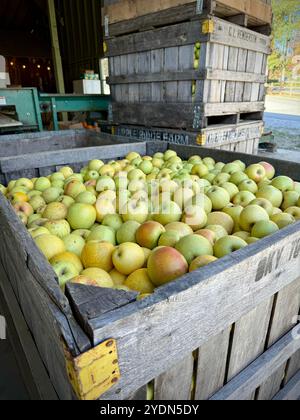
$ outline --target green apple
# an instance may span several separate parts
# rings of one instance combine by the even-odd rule
[[[71,197],[64,195],[60,197],[59,196],[58,202],[63,204],[68,208],[73,204],[75,203],[75,200]]]
[[[232,203],[237,206],[247,207],[252,201],[256,198],[254,194],[249,191],[241,191],[233,198]]]
[[[66,218],[68,210],[66,206],[62,203],[55,202],[47,205],[43,213],[42,217],[46,219],[53,220],[62,220]]]
[[[256,194],[258,190],[258,186],[257,186],[256,182],[250,179],[249,179],[242,181],[238,186],[239,191],[248,191],[254,194]]]
[[[34,186],[33,182],[30,180],[26,178],[20,178],[20,179],[16,181],[15,187],[22,187],[26,189],[28,191],[33,190]]]
[[[212,169],[214,168],[216,163],[214,159],[210,157],[204,157],[206,158],[202,159],[202,161],[210,170],[210,168]]]
[[[275,207],[280,208],[282,204],[283,200],[283,194],[280,190],[276,188],[271,185],[266,185],[259,189],[259,190],[256,194],[257,199],[258,198],[262,198],[266,199],[271,202],[274,208]]]
[[[229,193],[231,201],[239,192],[239,188],[234,184],[229,182],[224,182],[226,183],[219,185],[223,188]]]
[[[92,227],[96,220],[97,215],[96,210],[92,205],[79,203],[74,203],[76,204],[72,204],[68,210],[67,219],[70,225],[73,230],[82,229],[89,229]]]
[[[225,163],[221,162],[217,162],[219,163],[216,163],[215,168],[217,170],[222,171],[225,166]]]
[[[158,242],[158,246],[161,247],[171,247],[175,248],[176,244],[178,243],[181,238],[180,239],[180,235],[177,231],[171,230],[162,234]]]
[[[243,207],[239,205],[235,205],[233,206],[229,205],[222,210],[222,212],[230,216],[233,220],[236,227],[238,226],[241,212],[243,211],[244,207]]]
[[[286,176],[280,176],[278,177],[273,179],[272,183],[271,185],[279,190],[283,193],[289,191],[293,191],[294,189],[294,183],[292,179]]]
[[[153,215],[154,220],[164,226],[174,222],[178,222],[180,221],[182,216],[182,212],[179,206],[175,202],[171,201],[167,201],[160,204],[159,209],[159,213]]]
[[[300,195],[298,192],[294,191],[287,191],[289,192],[285,192],[283,196],[284,198],[281,208],[284,212],[287,208],[291,207],[296,206],[297,203],[300,197]]]
[[[203,208],[207,214],[211,213],[213,207],[212,204],[211,200],[204,194],[200,193],[197,193],[194,198],[193,196],[192,203],[194,205],[199,206]]]
[[[268,213],[261,207],[257,205],[248,205],[242,212],[240,216],[239,224],[244,231],[251,232],[252,229],[255,224],[260,221],[269,221],[270,219]]]
[[[242,171],[241,170],[241,168],[239,164],[235,163],[228,163],[223,167],[222,172],[225,173],[229,174],[231,177],[234,173]]]
[[[34,223],[36,221],[41,219],[42,217],[42,215],[40,214],[34,214],[28,217],[28,227],[29,229],[33,222]]]
[[[251,237],[259,238],[260,239],[268,236],[279,231],[277,224],[272,221],[258,221],[253,227],[251,231]]]
[[[275,223],[276,223],[279,229],[282,229],[296,222],[296,219],[291,215],[293,214],[284,213],[280,213],[282,214],[279,214],[271,216],[271,220]]]
[[[260,239],[253,237],[249,237],[246,242],[247,242],[248,245],[254,244],[258,242]]]
[[[104,166],[104,162],[100,160],[94,159],[96,160],[91,160],[88,165],[88,169],[91,171],[95,171],[99,172],[100,168]]]
[[[28,230],[33,239],[37,238],[38,236],[45,235],[45,234],[48,235],[51,233],[45,228],[43,227],[36,227]]]
[[[80,229],[73,231],[72,234],[76,235],[81,237],[86,241],[91,232],[89,229]]]
[[[94,205],[95,204],[97,200],[94,194],[88,191],[86,191],[81,193],[76,197],[75,202],[78,203]]]
[[[46,203],[42,196],[36,195],[29,201],[29,203],[32,207],[34,211],[35,211],[40,208],[46,205]]]
[[[207,225],[217,225],[221,226],[226,230],[229,235],[233,232],[234,226],[235,224],[233,219],[230,215],[225,213],[226,212],[213,212],[208,215],[207,221]]]
[[[207,239],[202,236],[194,234],[195,235],[190,235],[183,238],[176,244],[176,250],[180,252],[184,257],[189,265],[190,265],[195,258],[205,255],[209,255],[213,256],[213,248],[211,244]]]
[[[135,221],[129,221],[125,223],[117,230],[116,236],[118,244],[120,244],[129,242],[133,242],[133,244],[136,240],[136,233],[141,224]]]
[[[176,152],[171,150],[167,150],[164,154],[164,160],[167,161],[172,158],[175,157],[177,157],[177,153]]]
[[[99,171],[95,171],[91,170],[89,171],[87,171],[84,176],[84,181],[86,182],[94,180],[98,181],[96,180],[98,180],[100,176],[98,172]]]
[[[71,262],[61,261],[62,262],[58,262],[53,265],[53,268],[58,278],[61,289],[63,290],[65,289],[65,285],[71,280],[79,275],[79,273],[75,266]]]
[[[213,185],[221,186],[223,184],[227,182],[229,182],[230,176],[231,178],[230,174],[226,173],[221,173],[217,175],[216,176],[213,181]]]
[[[42,178],[37,179],[34,185],[34,188],[35,190],[43,192],[44,191],[51,187],[51,183],[49,179],[45,177],[40,177]]]
[[[76,255],[80,258],[82,253],[82,251],[85,245],[85,241],[82,236],[81,236],[74,233],[69,235],[68,235],[63,238],[63,241],[65,245],[66,251],[72,253]]]
[[[165,226],[166,232],[174,231],[178,233],[179,235],[179,239],[180,239],[186,236],[194,234],[193,233],[193,231],[191,227],[184,223],[180,222],[173,222],[175,223],[170,223]]]
[[[50,233],[50,234],[58,237],[61,239],[71,234],[71,229],[69,223],[65,220],[55,220],[53,221],[48,221],[44,226]]]
[[[123,221],[121,216],[117,214],[113,214],[111,215],[106,215],[103,220],[102,223],[103,226],[107,226],[111,228],[116,232],[120,229],[123,224]]]
[[[239,166],[241,171],[244,172],[246,169],[246,164],[240,160],[237,160],[232,163],[239,165],[237,166]]]
[[[300,183],[298,182],[294,182],[294,190],[300,194]]]
[[[132,169],[128,174],[128,180],[131,181],[144,181],[146,180],[146,176],[144,172],[139,169]]]
[[[47,204],[57,201],[63,191],[63,190],[53,187],[51,187],[45,190],[44,189],[42,196]]]
[[[196,231],[205,227],[207,223],[207,215],[205,210],[203,207],[194,205],[188,205],[190,206],[186,207],[181,221],[191,227],[193,231]]]
[[[200,156],[196,155],[192,156],[191,156],[188,161],[188,163],[193,165],[193,166],[199,163],[202,163],[202,160]]]
[[[241,232],[236,232],[232,235],[238,237],[243,240],[247,242],[247,240],[250,236],[250,233],[249,232],[239,231]]]
[[[228,236],[228,233],[224,227],[220,225],[209,225],[205,228],[208,230],[214,233],[217,240],[223,237]]]
[[[238,171],[240,172],[236,172],[230,177],[229,182],[230,182],[238,186],[240,184],[244,181],[249,179],[249,178],[244,172]]]
[[[116,185],[114,180],[108,176],[101,176],[98,180],[96,187],[96,191],[100,193],[106,191],[115,191],[116,189]]]
[[[191,173],[192,175],[196,175],[200,177],[201,178],[209,174],[209,170],[205,164],[201,163],[198,163],[194,165],[192,170]]]
[[[50,177],[50,179],[51,183],[59,181],[62,182],[66,181],[65,180],[64,175],[60,172],[55,172],[57,173],[53,173]]]
[[[51,187],[61,189],[59,190],[64,190],[64,183],[65,182],[61,181],[57,180],[59,181],[54,181],[51,183]]]
[[[275,174],[275,169],[270,163],[266,162],[260,162],[259,164],[263,166],[265,170],[267,179],[272,180],[274,178]]]
[[[64,167],[62,168],[61,168],[59,172],[63,174],[64,178],[66,179],[71,176],[72,176],[73,172],[74,173],[72,169],[73,168],[68,167]]]
[[[293,206],[285,210],[285,213],[292,215],[295,219],[296,221],[300,220],[300,207]]]
[[[269,216],[272,216],[274,212],[274,208],[272,204],[269,200],[262,198],[258,198],[254,200],[249,204],[253,205],[257,205],[263,208],[267,212]]]
[[[30,200],[35,197],[38,196],[42,196],[42,192],[40,191],[32,190],[34,191],[29,191],[27,194],[29,200]]]
[[[213,186],[207,191],[207,195],[211,201],[212,202],[213,210],[220,210],[227,206],[230,202],[230,196],[228,192],[223,188],[215,186]]]
[[[148,205],[146,202],[142,201],[130,200],[121,210],[121,214],[124,222],[131,221],[135,221],[142,224],[143,223],[147,220],[148,216]]]
[[[261,182],[265,177],[266,179],[266,171],[264,167],[262,165],[258,164],[253,164],[248,167],[245,172],[246,174],[249,178],[257,183]]]
[[[101,225],[93,228],[92,229],[90,234],[87,239],[87,242],[96,241],[108,242],[115,246],[116,244],[116,235],[115,231],[111,228],[106,226]]]
[[[216,175],[212,173],[210,173],[208,174],[201,179],[205,180],[211,185],[213,184],[214,180],[216,177]]]
[[[180,187],[174,192],[173,199],[174,202],[177,203],[180,208],[183,209],[190,203],[194,195],[194,193],[191,189],[187,188]]]
[[[238,237],[234,236],[226,236],[218,240],[214,246],[214,254],[217,258],[221,258],[226,256],[241,249],[246,247],[249,244],[242,239]]]
[[[77,180],[73,180],[66,184],[65,188],[64,195],[68,196],[74,199],[81,193],[86,191],[86,188],[84,184]]]
[[[144,267],[145,261],[145,255],[143,250],[140,246],[135,243],[123,243],[118,247],[114,250],[112,257],[113,265],[120,273],[125,275],[129,275],[138,270]]]
[[[144,174],[148,175],[152,172],[153,168],[153,166],[151,162],[149,161],[144,160],[139,166],[139,168]]]

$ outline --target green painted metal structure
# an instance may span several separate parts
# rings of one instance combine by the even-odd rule
[[[66,94],[62,95],[56,94],[39,94],[36,88],[28,88],[24,89],[0,89],[0,95],[6,98],[7,105],[15,105],[19,119],[23,123],[25,131],[43,131],[42,113],[51,113],[53,121],[53,128],[55,131],[59,130],[58,117],[58,113],[69,112],[94,112],[107,113],[109,108],[110,96],[106,95],[82,95]]]

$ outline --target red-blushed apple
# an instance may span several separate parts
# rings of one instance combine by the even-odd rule
[[[99,268],[107,272],[109,272],[113,269],[113,265],[112,258],[115,248],[112,244],[108,242],[96,241],[90,241],[84,246],[81,256],[81,260],[85,268]]]
[[[300,207],[292,206],[285,210],[285,213],[290,214],[294,217],[296,221],[300,220]]]
[[[57,203],[56,202],[48,204],[43,213],[43,218],[51,220],[62,220],[66,218],[67,217],[68,209],[63,203]]]
[[[202,236],[208,240],[211,243],[212,247],[215,243],[217,239],[216,233],[214,231],[207,229],[202,229],[200,230],[195,232],[196,235],[198,235]]]
[[[266,172],[266,177],[270,180],[272,180],[274,178],[275,174],[275,168],[269,163],[264,161],[259,163],[262,167],[263,166]]]
[[[222,238],[217,241],[214,247],[214,255],[218,258],[222,258],[247,246],[249,244],[242,239],[238,237],[234,236],[227,236]]]
[[[41,235],[36,238],[35,237],[35,242],[38,247],[48,260],[50,260],[55,256],[64,252],[65,252],[65,246],[63,241],[59,238],[53,235],[49,235],[44,234],[46,235]]]
[[[213,256],[208,255],[204,255],[197,258],[191,263],[189,268],[189,272],[192,272],[204,267],[218,260],[217,259],[217,258]]]
[[[265,177],[266,179],[266,172],[265,167],[259,164],[253,164],[248,167],[245,172],[246,174],[249,178],[257,183],[261,182]]]
[[[153,221],[148,221],[150,222],[146,222],[139,227],[136,233],[136,242],[142,247],[152,250],[157,247],[159,239],[164,232],[165,232],[165,228],[160,223]]]
[[[81,182],[77,180],[72,180],[74,181],[70,181],[66,186],[64,191],[64,195],[69,196],[74,199],[81,193],[86,191],[86,187]]]
[[[152,252],[149,258],[148,263],[148,274],[153,284],[158,287],[173,281],[182,276],[188,272],[188,266],[187,262],[183,256],[175,249],[171,247],[159,247]]]
[[[96,283],[98,287],[107,288],[114,288],[114,284],[109,274],[105,271],[99,268],[89,268],[82,271],[81,276],[89,278]]]
[[[208,215],[207,221],[207,225],[218,225],[223,226],[228,233],[229,234],[231,234],[234,228],[234,221],[230,215],[226,213],[222,212],[213,212]]]
[[[253,227],[251,231],[251,237],[253,237],[261,239],[279,231],[277,224],[271,221],[258,221]]]
[[[17,203],[13,206],[15,211],[21,213],[23,213],[27,218],[33,215],[34,211],[32,207],[29,203],[25,202],[20,202],[22,203]]]
[[[187,236],[193,234],[193,231],[191,227],[184,223],[180,222],[174,222],[166,225],[165,228],[167,232],[172,231],[176,231],[179,235],[180,240],[182,237]]]
[[[144,268],[137,270],[130,275],[128,277],[123,284],[131,290],[144,294],[146,293],[149,294],[153,293],[155,289],[155,285],[152,282],[149,276],[147,268]]]
[[[189,264],[196,258],[202,255],[213,255],[213,248],[210,242],[203,236],[194,234],[195,235],[190,235],[183,238],[177,243],[175,248],[183,255],[188,263]]]
[[[68,209],[67,219],[70,225],[73,230],[84,229],[90,229],[96,221],[97,214],[95,208],[92,206],[87,204],[75,203]]]
[[[269,221],[270,219],[268,214],[262,207],[255,205],[248,205],[243,211],[240,216],[240,219],[239,224],[243,230],[247,232],[251,232],[252,229],[255,224],[260,221]]]
[[[123,243],[115,249],[112,256],[112,260],[115,268],[121,273],[125,275],[129,275],[135,271],[139,269],[143,268],[145,261],[145,255],[143,249],[138,245],[134,243]]]

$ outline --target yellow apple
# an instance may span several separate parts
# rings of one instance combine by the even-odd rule
[[[148,274],[148,270],[144,268],[138,270],[134,272],[130,275],[129,276],[124,283],[125,286],[134,291],[144,294],[150,294],[154,292],[155,288],[154,284],[152,283],[150,278]]]
[[[113,252],[112,259],[115,268],[121,273],[125,275],[129,275],[138,269],[143,268],[145,261],[145,255],[143,249],[139,245],[132,243],[123,243]]]

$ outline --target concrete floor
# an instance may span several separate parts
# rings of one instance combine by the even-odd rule
[[[0,340],[0,400],[28,400],[29,398],[18,369],[17,363],[14,357],[12,348],[8,339],[6,340]]]

